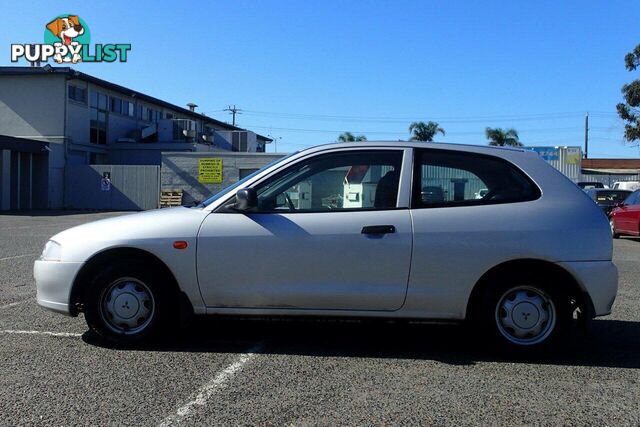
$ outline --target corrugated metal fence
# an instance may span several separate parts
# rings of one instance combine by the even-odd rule
[[[555,154],[550,157],[543,156],[544,159],[554,167],[574,182],[577,182],[581,180],[581,165],[582,151],[580,147],[559,147],[555,150]]]
[[[474,174],[464,170],[430,165],[422,166],[422,189],[424,192],[427,187],[439,187],[444,193],[444,199],[450,201],[454,199],[456,183],[460,184],[464,184],[463,191],[460,191],[459,197],[468,200],[474,199],[477,193],[482,189],[486,188],[486,184]]]
[[[91,165],[89,166],[71,166],[66,168],[65,179],[65,207],[71,209],[138,210],[156,209],[159,205],[160,183],[160,166],[122,165]],[[109,183],[103,179],[107,175]]]

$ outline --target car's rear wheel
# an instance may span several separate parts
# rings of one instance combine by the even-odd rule
[[[620,235],[616,232],[615,228],[615,224],[612,218],[609,222],[610,226],[613,239],[614,238],[619,238]]]
[[[97,274],[92,282],[85,290],[84,305],[85,318],[90,329],[106,340],[118,344],[131,344],[140,342],[149,338],[156,334],[164,325],[169,313],[168,283],[152,269],[145,268],[144,264],[128,261],[122,261],[113,264],[105,268]]]
[[[542,349],[558,344],[569,331],[572,317],[570,299],[568,295],[560,289],[560,283],[556,286],[548,285],[553,281],[545,278],[527,278],[523,276],[509,281],[502,281],[494,287],[487,288],[484,294],[480,317],[482,318],[482,325],[488,337],[502,349],[513,350],[522,353],[534,353]]]

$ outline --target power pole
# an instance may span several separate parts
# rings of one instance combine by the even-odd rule
[[[584,158],[587,159],[588,157],[588,142],[589,138],[588,134],[589,130],[589,116],[588,111],[585,115],[585,122],[584,139],[584,143],[585,149]]]
[[[269,134],[268,137],[272,139],[272,141],[274,144],[274,152],[277,152],[277,141],[282,139],[282,137],[276,137]]]
[[[235,126],[236,124],[236,114],[241,114],[242,109],[237,108],[235,104],[234,104],[232,108],[230,105],[223,111],[229,111],[232,116],[232,125]]]

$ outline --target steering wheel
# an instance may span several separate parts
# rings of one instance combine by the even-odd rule
[[[287,192],[284,192],[285,199],[287,203],[289,208],[291,211],[295,211],[296,210],[294,205],[290,197]]]

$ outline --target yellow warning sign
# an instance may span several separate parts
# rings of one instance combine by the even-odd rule
[[[223,177],[223,162],[222,158],[201,158],[198,162],[198,182],[206,184],[218,184],[222,183]]]
[[[566,163],[575,165],[576,164],[580,164],[581,154],[580,148],[576,147],[568,147],[566,151]]]

